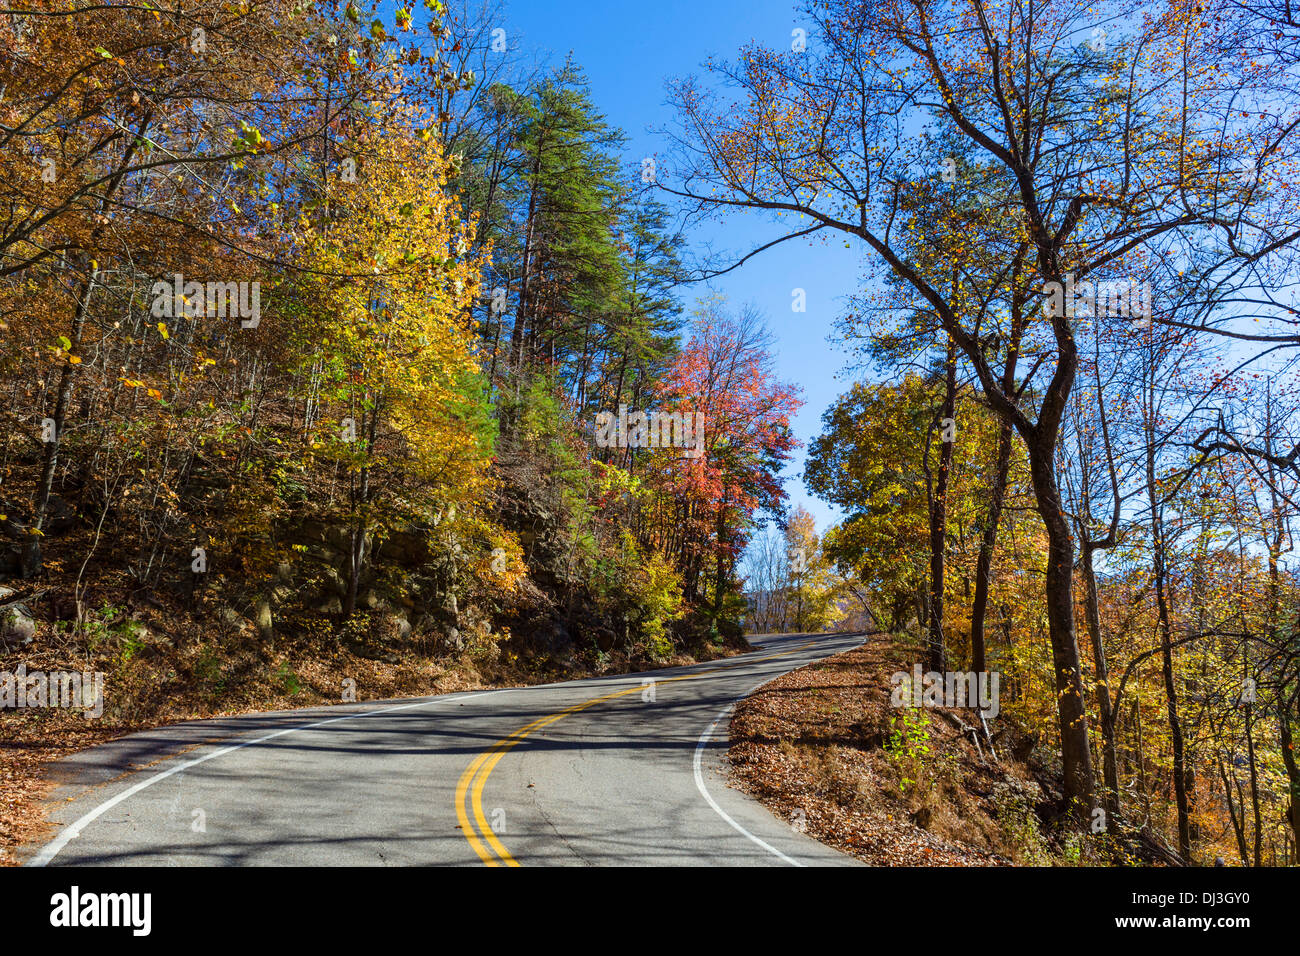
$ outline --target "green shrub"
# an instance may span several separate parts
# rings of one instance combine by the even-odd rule
[[[902,708],[891,720],[891,729],[884,743],[884,750],[889,760],[899,772],[899,784],[901,792],[925,793],[932,787],[934,779],[933,769],[929,763],[934,751],[931,745],[930,716],[924,708]]]

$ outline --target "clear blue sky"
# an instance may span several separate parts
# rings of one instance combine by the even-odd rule
[[[642,156],[665,155],[668,145],[651,130],[671,126],[674,115],[666,104],[665,80],[701,71],[707,58],[734,59],[741,46],[753,41],[784,46],[800,22],[792,0],[661,0],[651,3],[600,0],[506,0],[504,25],[511,48],[538,53],[558,65],[570,51],[588,75],[593,102],[629,137],[627,160],[639,162]],[[805,406],[792,424],[804,446],[820,431],[820,416],[851,379],[842,372],[847,356],[827,340],[842,299],[861,281],[860,252],[839,242],[809,244],[805,241],[772,248],[713,284],[712,290],[726,295],[735,306],[749,301],[764,311],[778,344],[777,364],[781,377],[802,387]],[[693,239],[708,241],[718,250],[746,251],[775,235],[762,219],[736,217],[724,227],[696,234]],[[832,507],[810,496],[796,477],[788,483],[791,504],[802,504],[816,517],[819,531],[839,517]],[[794,288],[806,290],[806,313],[793,313],[791,305]],[[687,288],[682,297],[687,306],[711,289],[700,286]],[[805,446],[786,473],[792,477],[802,473]]]

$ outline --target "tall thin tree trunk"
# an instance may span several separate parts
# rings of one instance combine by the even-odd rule
[[[21,575],[27,580],[39,573],[43,563],[41,545],[41,538],[51,496],[54,477],[76,376],[82,364],[65,359],[61,369],[54,411],[50,418],[51,433],[43,444],[41,470],[35,502],[21,561]],[[69,357],[80,356],[84,327],[97,272],[92,271],[87,279],[81,284],[69,337]]]
[[[993,560],[1008,478],[1013,427],[1005,420],[1000,426],[994,479],[979,548],[971,621],[971,669],[977,673],[987,670],[985,636],[988,600]]]
[[[930,576],[931,580],[927,653],[928,670],[943,673],[947,668],[946,642],[943,631],[948,488],[955,444],[955,440],[941,442],[940,463],[933,497],[930,503]],[[945,364],[945,389],[941,415],[944,421],[955,423],[956,377],[956,363],[955,344],[949,338]]]
[[[1244,814],[1240,815],[1236,812],[1236,807],[1232,794],[1232,785],[1221,756],[1217,761],[1224,788],[1225,802],[1236,841],[1241,862],[1243,867],[1250,865],[1250,856],[1244,830]]]
[[[1154,587],[1156,596],[1163,679],[1173,755],[1173,785],[1177,813],[1179,853],[1186,860],[1190,860],[1191,846],[1189,802],[1185,746],[1178,706],[1178,696],[1173,670],[1172,639],[1172,626],[1167,591],[1167,574],[1165,562],[1165,544],[1156,491],[1154,469],[1154,450],[1148,446],[1147,463],[1147,479],[1153,538]]]
[[[1121,810],[1118,774],[1115,717],[1109,690],[1109,671],[1100,626],[1099,598],[1094,565],[1094,548],[1086,542],[1083,546],[1080,562],[1085,582],[1085,615],[1093,652],[1098,716],[1102,737],[1103,781],[1104,785],[1103,806],[1106,812],[1106,825],[1108,832],[1114,829]]]
[[[986,649],[986,627],[988,599],[1001,512],[1004,504],[1008,480],[1014,428],[1010,420],[1003,418],[1000,422],[994,480],[981,538],[976,571],[975,591],[972,603],[971,632],[971,669],[978,673],[987,670]],[[1022,298],[1018,295],[1013,298],[1011,330],[1006,361],[1001,382],[1004,393],[1012,395],[1016,384],[1016,372],[1021,341],[1025,325]],[[1020,276],[1020,260],[1018,256],[1016,264],[1016,276]]]
[[[521,261],[521,282],[515,321],[511,337],[511,352],[518,362],[518,372],[522,372],[524,361],[523,353],[525,328],[528,318],[530,305],[531,263],[537,204],[538,178],[540,169],[541,145],[534,160],[531,173],[529,203],[525,226],[525,238]]]
[[[1253,851],[1254,866],[1261,867],[1262,861],[1263,827],[1259,795],[1258,772],[1253,729],[1254,719],[1252,703],[1247,702],[1245,706],[1245,726],[1247,743],[1248,761],[1254,828]]]
[[[1093,803],[1093,774],[1073,604],[1073,541],[1064,513],[1055,474],[1056,431],[1040,427],[1036,440],[1027,443],[1030,467],[1039,512],[1048,534],[1048,557],[1045,579],[1046,602],[1057,699],[1058,727],[1060,733],[1066,810],[1082,823],[1089,819]]]
[[[43,449],[41,474],[38,484],[28,538],[23,549],[19,570],[24,578],[31,578],[41,571],[42,561],[40,540],[52,491],[53,480],[76,375],[81,364],[65,362],[61,372],[53,419],[53,434]],[[102,215],[113,195],[121,185],[134,157],[145,138],[145,132],[152,121],[153,111],[149,108],[141,118],[135,136],[129,137],[116,171],[105,184],[103,193],[95,206]],[[88,268],[87,277],[81,284],[69,337],[71,355],[80,355],[83,334],[91,296],[98,276],[98,266],[90,253],[82,256],[83,266]],[[96,226],[90,236],[86,248],[95,249],[103,226]]]
[[[1289,801],[1285,808],[1286,819],[1292,831],[1296,853],[1296,858],[1300,860],[1300,769],[1297,765],[1289,716],[1286,704],[1284,700],[1280,705],[1278,719],[1280,749],[1285,770],[1287,774]]]

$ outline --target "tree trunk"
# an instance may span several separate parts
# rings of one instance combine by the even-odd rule
[[[1003,421],[999,433],[996,469],[978,555],[971,624],[971,669],[977,673],[987,670],[986,655],[985,624],[993,558],[1009,472],[1012,431],[1010,423]]]
[[[1245,836],[1243,817],[1238,816],[1232,794],[1232,786],[1223,761],[1221,757],[1217,760],[1224,788],[1225,803],[1236,840],[1239,856],[1243,867],[1250,865],[1250,859],[1249,852]]]
[[[1247,702],[1245,708],[1245,725],[1248,753],[1248,760],[1254,828],[1253,854],[1254,866],[1258,867],[1262,866],[1263,828],[1259,796],[1258,771],[1253,732],[1253,704]]]
[[[1300,859],[1300,768],[1297,767],[1290,724],[1290,719],[1284,702],[1279,710],[1278,720],[1280,748],[1289,786],[1289,801],[1286,807],[1286,818],[1292,830],[1297,859]]]
[[[1093,652],[1098,715],[1103,737],[1102,751],[1104,792],[1103,797],[1107,831],[1113,831],[1121,809],[1118,775],[1115,717],[1109,690],[1109,669],[1101,634],[1098,591],[1093,561],[1094,549],[1085,542],[1080,560],[1085,582],[1085,615]]]
[[[946,643],[943,630],[947,517],[947,496],[955,443],[955,439],[941,442],[940,463],[934,494],[930,503],[930,576],[931,580],[927,653],[927,670],[944,674],[947,668]],[[954,343],[949,339],[946,356],[945,389],[941,415],[942,420],[954,421],[956,392],[956,356]],[[941,429],[946,427],[941,419]]]
[[[1093,774],[1074,616],[1072,587],[1073,565],[1073,541],[1063,512],[1055,474],[1054,454],[1056,433],[1040,429],[1033,442],[1027,442],[1030,468],[1039,512],[1048,534],[1048,563],[1045,576],[1047,611],[1058,707],[1058,728],[1060,733],[1066,810],[1082,823],[1088,820],[1093,804]]]
[[[370,469],[368,465],[360,470],[358,491],[353,500],[357,520],[353,523],[349,545],[348,579],[342,611],[342,620],[347,621],[355,613],[365,549],[368,515],[368,505],[371,494]],[[374,452],[379,410],[383,403],[382,395],[369,414],[368,423],[363,416],[363,427],[366,427],[367,456],[371,456]]]
[[[21,561],[21,576],[29,580],[40,572],[43,562],[40,540],[52,492],[53,482],[75,379],[81,364],[71,362],[65,359],[61,370],[54,411],[51,417],[53,435],[43,444],[41,472],[35,502]],[[82,286],[77,301],[69,337],[70,345],[68,350],[71,356],[79,356],[86,317],[97,274],[93,270]]]
[[[1173,755],[1173,783],[1178,822],[1179,855],[1190,862],[1191,844],[1188,787],[1185,747],[1178,707],[1178,696],[1173,672],[1172,649],[1172,627],[1167,592],[1166,550],[1156,485],[1152,426],[1147,425],[1146,475],[1148,499],[1151,517],[1154,581],[1157,608],[1163,679]]]
[[[986,651],[986,630],[987,608],[993,561],[1008,479],[1014,429],[1011,420],[1001,417],[994,479],[977,561],[975,592],[972,604],[971,639],[972,670],[978,673],[987,670]],[[1016,372],[1021,341],[1025,325],[1022,298],[1016,295],[1012,303],[1012,322],[1006,362],[1001,382],[1003,394],[1013,394],[1016,384]],[[1017,260],[1017,275],[1019,275],[1019,260]]]
[[[715,625],[720,623],[723,607],[722,597],[725,572],[724,571],[724,538],[726,526],[726,494],[719,504],[716,522],[716,539],[715,562],[713,616]]]
[[[511,354],[518,362],[517,372],[521,372],[524,364],[523,348],[525,327],[527,320],[529,305],[532,247],[535,223],[538,185],[537,181],[540,169],[541,146],[533,163],[530,187],[529,205],[525,225],[525,239],[521,259],[521,281],[515,320],[511,337]]]

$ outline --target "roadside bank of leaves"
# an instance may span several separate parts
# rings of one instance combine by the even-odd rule
[[[882,866],[1046,865],[1081,862],[1084,852],[1077,839],[1053,840],[1043,822],[1050,814],[1050,799],[1029,767],[1004,755],[993,760],[985,740],[978,748],[968,729],[971,711],[890,707],[891,674],[910,669],[916,653],[901,648],[889,635],[875,635],[861,647],[782,675],[739,703],[731,723],[729,753],[734,784],[757,798],[795,829],[870,864]]]

